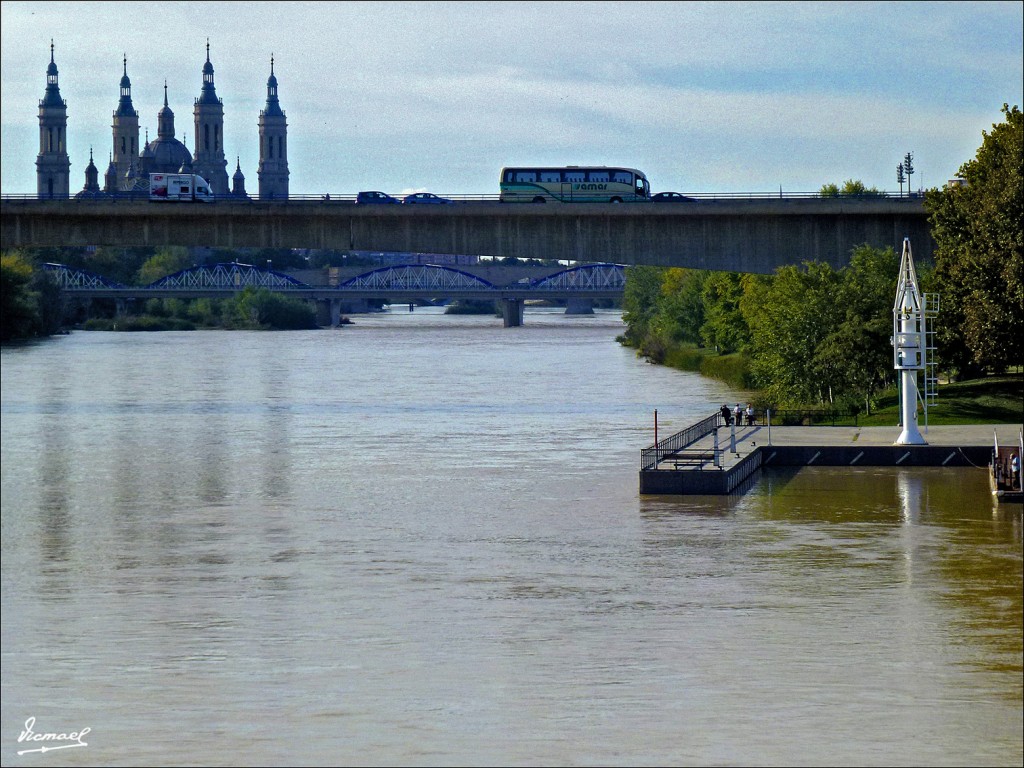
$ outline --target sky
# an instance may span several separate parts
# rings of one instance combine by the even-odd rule
[[[984,133],[1003,120],[1002,105],[1022,106],[1024,2],[367,2],[36,2],[0,2],[0,193],[36,192],[35,159],[39,147],[38,102],[44,95],[51,40],[67,111],[72,193],[82,188],[91,149],[102,180],[112,148],[111,116],[117,105],[124,56],[142,134],[155,138],[165,79],[178,138],[194,149],[193,102],[200,92],[207,41],[225,114],[224,141],[230,177],[239,161],[250,194],[258,189],[258,116],[265,104],[271,57],[287,122],[290,193],[346,195],[369,189],[398,194],[423,190],[452,195],[497,194],[500,168],[513,165],[617,165],[644,170],[654,190],[698,193],[809,192],[853,178],[880,190],[898,190],[896,169],[908,151],[913,153],[913,189],[941,186],[978,152]]]

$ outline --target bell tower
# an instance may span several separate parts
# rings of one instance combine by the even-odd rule
[[[131,94],[131,83],[126,70],[126,54],[123,61],[123,75],[120,82],[120,97],[117,109],[113,114],[112,130],[113,134],[113,161],[118,179],[126,179],[130,168],[139,163],[139,124],[138,113],[133,106]]]
[[[38,114],[40,135],[39,153],[36,160],[37,172],[37,196],[41,198],[65,199],[69,197],[70,187],[70,162],[66,144],[67,119],[66,102],[61,98],[58,83],[58,70],[54,60],[54,46],[51,40],[51,60],[47,68],[47,82],[44,98],[39,101],[39,110]]]
[[[195,133],[193,171],[206,179],[215,195],[227,195],[229,191],[226,169],[227,164],[223,146],[223,101],[216,96],[214,81],[214,69],[209,56],[209,41],[207,41],[207,55],[203,70],[203,83],[200,97],[195,100],[194,109]]]
[[[287,159],[287,126],[285,113],[280,108],[278,97],[278,84],[274,72],[274,60],[271,56],[271,72],[267,82],[267,98],[265,108],[261,110],[258,124],[260,145],[259,151],[258,184],[260,200],[279,199],[287,200],[289,193],[289,173]]]

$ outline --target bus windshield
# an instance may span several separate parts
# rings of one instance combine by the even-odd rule
[[[507,167],[502,169],[500,181],[500,199],[504,202],[606,202],[617,203],[650,199],[650,186],[644,173],[636,169],[598,166],[567,166],[563,167]]]

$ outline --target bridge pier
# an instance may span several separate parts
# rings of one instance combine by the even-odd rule
[[[339,327],[341,318],[341,300],[337,299],[322,299],[316,301],[317,307],[317,321],[318,325],[324,326],[328,325],[333,328]]]
[[[518,327],[523,324],[524,306],[523,300],[519,299],[501,299],[502,309],[503,327]]]
[[[594,315],[593,301],[589,299],[568,298],[565,315]]]

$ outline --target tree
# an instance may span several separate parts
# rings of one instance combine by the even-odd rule
[[[818,348],[839,325],[843,311],[836,299],[839,278],[830,265],[809,261],[800,268],[795,266],[780,267],[772,277],[758,277],[747,281],[739,307],[751,331],[752,371],[758,384],[774,402],[781,406],[834,403],[836,389],[842,389],[841,373],[828,359],[817,356]]]
[[[36,335],[38,324],[38,314],[34,298],[30,289],[32,277],[32,265],[19,253],[4,253],[0,258],[0,339],[7,341],[13,339],[26,338]]]
[[[975,158],[962,165],[957,175],[967,183],[927,192],[925,202],[936,246],[934,275],[941,302],[936,334],[942,362],[956,375],[969,376],[981,372],[1000,372],[1011,366],[1024,364],[1024,281],[1022,277],[1024,201],[1024,116],[1017,106],[1003,105],[1004,121],[993,125],[992,132],[983,132],[983,142]]]
[[[846,409],[856,409],[863,403],[869,413],[873,396],[883,389],[893,375],[892,353],[890,340],[892,335],[892,303],[898,278],[899,259],[891,248],[877,249],[864,245],[853,250],[850,264],[839,271],[839,283],[835,299],[840,311],[837,325],[825,336],[812,361],[813,368],[832,371],[834,401]]]
[[[664,268],[650,266],[628,266],[625,272],[626,278],[622,303],[624,321],[628,326],[621,339],[623,344],[640,350],[644,338],[648,335],[651,322],[657,311],[658,298],[661,291],[661,276]]]
[[[727,354],[743,350],[748,344],[750,332],[740,309],[740,301],[743,294],[743,279],[741,273],[727,272],[711,272],[704,282],[702,294],[705,321],[700,331],[704,346],[717,348],[720,353]]]
[[[698,345],[702,342],[700,330],[704,323],[703,283],[709,273],[705,271],[680,268],[668,268],[662,275],[661,291],[658,302],[658,312],[654,322],[654,332],[667,344],[688,343]]]
[[[875,187],[867,187],[859,180],[847,179],[841,188],[833,183],[828,183],[822,186],[819,192],[819,196],[824,197],[829,197],[852,196],[856,197],[869,196],[880,196],[883,194]]]
[[[255,288],[249,285],[234,300],[234,313],[235,327],[258,329],[290,330],[313,329],[317,327],[316,322],[315,311],[304,301],[272,292],[265,288]]]
[[[164,277],[188,268],[192,265],[187,248],[176,246],[170,246],[161,249],[143,263],[137,272],[137,284],[142,285],[149,285]]]
[[[63,303],[60,289],[52,278],[45,270],[33,267],[32,260],[21,251],[5,252],[0,257],[0,340],[6,341],[49,335],[58,332],[63,321]]]

